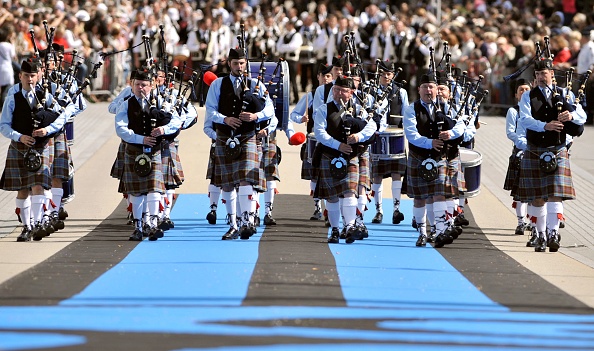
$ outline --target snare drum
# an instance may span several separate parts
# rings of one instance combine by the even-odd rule
[[[73,121],[69,121],[65,123],[65,133],[68,146],[69,145],[73,145],[74,143],[74,125]]]
[[[307,135],[306,148],[306,157],[307,162],[311,164],[313,159],[314,152],[317,142],[317,140],[314,133],[312,132]]]
[[[265,62],[264,65],[265,70],[263,79],[273,104],[278,122],[279,129],[286,130],[289,118],[289,73],[288,64],[286,61],[282,61],[278,69],[274,72],[277,67],[277,62]],[[259,74],[260,62],[254,61],[250,63],[251,77],[257,79]]]
[[[482,155],[478,151],[463,148],[459,148],[461,163],[467,190],[464,194],[466,198],[476,197],[480,192],[480,188]]]
[[[405,149],[403,129],[397,128],[387,128],[385,131],[378,134],[375,142],[371,146],[370,154],[372,160],[388,160],[397,159],[405,157]]]

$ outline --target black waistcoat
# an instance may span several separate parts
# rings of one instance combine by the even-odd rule
[[[13,117],[11,125],[12,129],[24,135],[31,136],[33,131],[33,124],[34,122],[32,112],[33,112],[26,98],[22,94],[22,89],[19,89],[14,95],[15,104],[15,108],[13,113]]]
[[[416,100],[413,105],[417,122],[417,129],[420,135],[433,139],[437,138],[440,130],[434,115],[430,116],[426,108],[421,104],[420,100]],[[409,142],[409,149],[414,152],[425,158],[431,157],[434,158],[439,158],[439,153],[432,149],[427,149],[418,147],[414,145]]]
[[[231,116],[238,117],[242,109],[242,98],[236,97],[230,77],[224,77],[222,81],[220,93],[219,97],[218,112],[226,116]],[[255,132],[256,122],[248,122],[242,121],[242,125],[235,130],[235,135],[239,135],[239,134],[247,136]],[[214,123],[216,126],[216,130],[218,134],[222,134],[222,136],[228,136],[231,134],[232,128],[225,124]],[[240,94],[243,98],[244,91]]]
[[[393,115],[397,115],[401,116],[403,115],[402,110],[402,101],[400,92],[400,88],[396,85],[392,85],[392,90],[388,98],[390,102],[388,116]]]
[[[550,106],[541,90],[538,86],[530,91],[530,100],[531,114],[534,119],[547,123],[557,119],[559,111],[558,111],[556,106]],[[566,141],[566,135],[564,131],[560,132],[550,131],[538,132],[528,129],[526,131],[527,141],[539,147],[544,147],[564,145]],[[557,86],[557,90],[562,96],[562,92]]]
[[[151,120],[151,116],[147,107],[143,111],[136,97],[132,96],[127,100],[128,104],[128,128],[134,131],[135,134],[149,137],[153,128]],[[168,115],[155,115],[154,127],[166,126],[172,118]],[[175,135],[163,137],[168,140],[174,138],[176,134]],[[160,142],[162,137],[158,137],[157,140],[157,144]]]

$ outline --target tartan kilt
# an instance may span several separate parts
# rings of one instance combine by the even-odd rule
[[[110,172],[110,176],[117,179],[121,179],[124,168],[125,152],[125,142],[121,140],[116,157],[116,159],[113,164]]]
[[[249,183],[253,186],[255,190],[264,191],[260,185],[260,155],[257,148],[255,134],[246,140],[241,139],[241,150],[239,158],[235,160],[226,160],[225,151],[226,139],[217,138],[215,150],[215,174],[212,183],[218,187],[222,187],[226,186],[233,187],[239,186],[240,181],[244,181]]]
[[[153,192],[164,193],[166,189],[164,179],[161,155],[161,148],[156,148],[155,152],[152,156],[152,171],[147,177],[139,177],[134,171],[135,158],[142,153],[142,145],[139,145],[126,143],[124,157],[124,167],[120,183],[119,190],[120,193],[125,193],[137,196]]]
[[[70,150],[66,140],[65,133],[60,133],[54,137],[54,157],[52,165],[52,174],[53,178],[57,178],[67,182],[71,178],[70,167],[71,161]]]
[[[313,167],[311,163],[306,160],[308,159],[304,159],[302,162],[301,173],[301,179],[304,180],[311,180],[313,177]]]
[[[420,176],[419,168],[424,158],[410,150],[407,165],[407,195],[412,198],[419,199],[425,199],[434,196],[444,196],[447,198],[458,197],[461,188],[465,187],[463,180],[463,174],[459,171],[461,167],[459,156],[449,161],[444,158],[437,160],[438,164],[438,177],[435,181],[427,182]]]
[[[40,185],[45,189],[51,189],[52,179],[51,167],[54,160],[54,143],[53,138],[50,138],[44,147],[35,147],[42,157],[42,167],[36,172],[29,172],[24,165],[23,155],[29,150],[29,147],[20,142],[11,141],[8,148],[4,171],[0,180],[0,188],[9,191],[16,191],[30,188],[35,185]]]
[[[517,191],[517,190],[519,183],[520,175],[520,171],[521,170],[516,167],[512,166],[512,164],[511,160],[509,161],[507,170],[503,188],[505,190],[511,191],[511,196],[515,196],[514,195]]]
[[[357,190],[359,182],[359,157],[354,157],[348,161],[347,176],[341,180],[337,180],[333,178],[330,172],[330,165],[332,157],[326,154],[322,154],[320,162],[320,167],[316,169],[317,174],[316,181],[316,187],[314,193],[314,198],[329,199],[337,197],[341,197],[349,193],[358,194]]]
[[[407,158],[405,154],[404,157],[395,159],[385,160],[372,160],[372,177],[375,178],[380,177],[383,179],[391,177],[391,173],[397,173],[402,176],[405,174],[407,165]]]
[[[359,185],[363,186],[368,192],[371,188],[371,162],[369,148],[367,145],[366,151],[362,153],[359,157]]]
[[[181,169],[181,164],[177,150],[177,147],[173,141],[168,141],[164,140],[161,144],[161,164],[162,168],[163,180],[165,184],[166,189],[173,189],[177,188],[182,184],[184,180],[183,175],[183,169]]]
[[[529,144],[528,148],[525,152],[521,164],[518,188],[515,196],[518,201],[527,202],[542,198],[547,199],[551,197],[558,197],[564,200],[576,199],[575,190],[573,186],[568,151],[565,145],[552,148],[542,148]],[[542,153],[547,151],[551,151],[557,155],[557,169],[553,172],[548,174],[540,170],[539,165],[539,158]]]
[[[215,168],[214,156],[215,148],[215,143],[214,140],[209,149],[209,155],[207,167],[206,179],[211,179],[212,181]]]
[[[263,160],[264,162],[263,167],[266,178],[271,177],[276,181],[280,181],[278,165],[277,152],[277,142],[276,137],[269,139],[268,149],[263,151],[264,155]]]

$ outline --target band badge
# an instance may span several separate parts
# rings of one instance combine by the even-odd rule
[[[228,138],[226,142],[225,149],[225,155],[227,160],[229,161],[238,159],[240,155],[241,151],[241,144],[237,138],[233,137],[234,138]]]
[[[24,155],[24,165],[26,169],[30,172],[36,172],[41,168],[42,164],[42,157],[37,150],[33,149],[29,149]]]
[[[438,171],[438,166],[437,162],[433,159],[432,158],[428,158],[424,160],[423,160],[420,166],[419,167],[419,173],[422,179],[423,179],[427,182],[431,182],[435,181],[438,177],[439,172]]]
[[[539,167],[542,171],[546,173],[550,173],[554,172],[557,168],[558,167],[557,160],[555,153],[551,152],[552,151],[549,151],[542,153],[539,158]]]
[[[134,170],[137,175],[141,177],[145,177],[149,175],[151,173],[152,169],[152,160],[150,156],[144,153],[139,155],[135,158],[134,166]]]
[[[333,179],[339,180],[344,179],[347,175],[347,161],[341,156],[335,158],[331,160],[330,167],[330,172]]]

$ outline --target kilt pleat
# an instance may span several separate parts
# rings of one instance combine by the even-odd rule
[[[152,156],[152,171],[148,176],[144,177],[137,175],[134,171],[134,165],[136,157],[142,153],[142,149],[136,145],[126,143],[124,159],[124,169],[119,188],[119,192],[137,196],[153,192],[164,193],[166,189],[164,179],[161,152],[161,148],[154,148],[157,150]]]
[[[37,172],[30,172],[25,168],[23,156],[30,148],[23,143],[12,141],[9,145],[5,164],[5,168],[0,181],[0,188],[9,191],[16,191],[29,188],[36,185],[40,185],[45,189],[50,189],[52,181],[52,173],[51,169],[54,158],[54,142],[52,137],[44,147],[36,147],[35,149],[42,157],[42,166]]]
[[[174,189],[180,186],[184,182],[183,175],[183,169],[180,175],[181,163],[179,160],[179,156],[174,142],[164,141],[161,144],[161,162],[163,178],[165,185],[166,189]]]
[[[524,156],[521,162],[519,181],[516,195],[517,201],[530,202],[536,199],[547,199],[551,197],[558,197],[564,200],[576,199],[575,190],[573,186],[568,152],[565,146],[553,148],[540,148],[529,144],[528,149],[524,152]],[[546,173],[540,170],[539,164],[540,154],[550,151],[557,155],[557,169],[551,173]]]
[[[370,158],[369,147],[367,147],[367,150],[359,156],[359,185],[363,186],[368,192],[371,188],[371,162]]]
[[[407,170],[407,195],[412,198],[419,199],[425,199],[434,196],[444,196],[447,198],[458,197],[461,189],[465,187],[463,175],[460,171],[461,168],[459,156],[449,161],[445,159],[436,160],[438,164],[438,178],[431,182],[427,182],[420,176],[419,167],[424,159],[413,152],[410,152],[408,157]]]
[[[116,159],[113,164],[110,172],[110,176],[117,179],[121,179],[124,170],[125,156],[125,144],[122,140],[118,147],[118,151],[116,157]]]
[[[65,133],[62,133],[53,137],[54,141],[54,157],[52,165],[52,177],[60,179],[64,181],[68,181],[71,176],[70,169],[71,159],[70,150],[66,140]]]
[[[350,193],[357,194],[357,189],[359,182],[359,161],[358,157],[354,157],[348,161],[347,172],[347,176],[339,180],[333,178],[330,171],[331,157],[325,154],[323,154],[320,161],[320,167],[316,169],[317,173],[316,182],[316,188],[314,192],[314,198],[327,199],[338,197],[342,197]]]
[[[215,147],[216,143],[214,141],[211,145],[211,148],[209,148],[209,155],[207,167],[206,179],[210,179],[210,180],[214,179],[213,176],[215,169],[215,156],[214,158]]]
[[[241,142],[241,150],[239,158],[235,160],[227,160],[225,153],[225,148],[226,140],[217,138],[215,150],[215,174],[212,183],[219,187],[229,186],[230,187],[237,187],[241,181],[249,182],[257,190],[263,191],[260,184],[260,173],[261,169],[260,164],[260,155],[257,148],[255,135]]]
[[[275,137],[269,141],[267,150],[263,150],[264,158],[263,156],[264,163],[263,167],[266,178],[271,177],[276,181],[280,181],[277,155],[276,156],[277,150],[277,141]]]
[[[375,178],[380,177],[383,179],[391,177],[391,173],[397,173],[401,175],[405,175],[407,164],[407,158],[405,155],[404,157],[395,159],[385,160],[372,160],[372,177]]]

